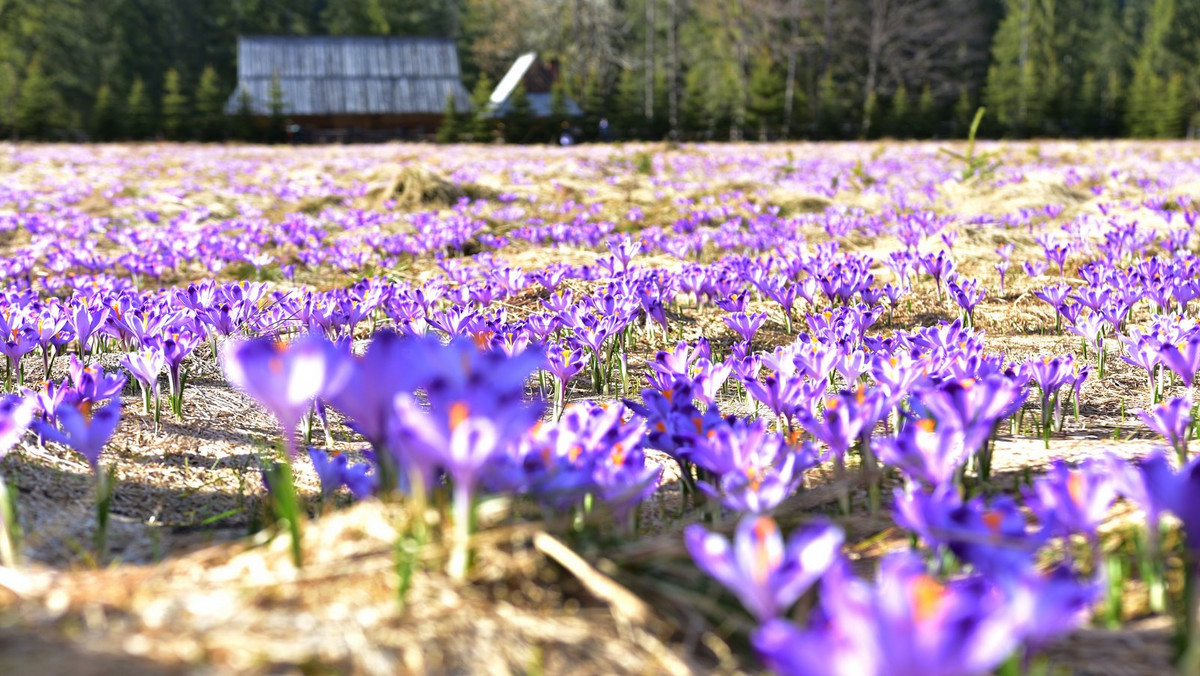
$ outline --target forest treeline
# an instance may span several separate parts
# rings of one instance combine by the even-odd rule
[[[1173,137],[1195,134],[1200,124],[1200,0],[0,0],[0,137],[97,140],[156,138],[214,140],[263,134],[244,116],[225,116],[224,107],[236,85],[237,35],[384,35],[452,37],[458,43],[466,87],[480,91],[500,77],[518,54],[531,50],[559,64],[563,92],[576,100],[587,114],[578,124],[586,136],[606,117],[618,137],[651,139],[914,138],[962,136],[978,105],[989,109],[981,133],[988,136]],[[456,119],[455,133],[465,138],[481,135],[486,124]]]

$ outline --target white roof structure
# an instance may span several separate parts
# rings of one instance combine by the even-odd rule
[[[521,82],[525,75],[536,60],[536,52],[530,52],[520,56],[513,64],[497,85],[489,98],[489,108],[494,109],[505,102]]]

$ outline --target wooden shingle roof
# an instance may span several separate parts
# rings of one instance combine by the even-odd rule
[[[238,86],[227,104],[227,113],[237,113],[243,91],[248,93],[252,111],[260,116],[270,114],[269,95],[272,79],[278,76],[283,96],[283,110],[286,115],[407,114],[439,114],[444,112],[448,95],[453,92],[459,111],[469,110],[469,95],[460,79],[460,69],[455,43],[450,39],[373,37],[243,37],[238,40]]]

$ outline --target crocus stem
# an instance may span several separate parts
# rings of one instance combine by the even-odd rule
[[[11,491],[5,479],[0,474],[0,566],[15,568],[18,563],[18,553],[20,548],[21,532],[16,509],[16,491]]]
[[[1200,617],[1200,569],[1197,565],[1195,552],[1189,552],[1185,555],[1187,559],[1188,573],[1185,578],[1185,595],[1184,599],[1186,606],[1184,614],[1185,624],[1181,634],[1186,637],[1185,649],[1178,665],[1178,674],[1193,674],[1200,673],[1200,626],[1198,622]]]
[[[834,471],[839,503],[843,515],[849,516],[850,512],[850,498],[844,458],[840,456],[835,458]]]
[[[94,548],[97,562],[102,561],[107,549],[107,532],[112,498],[116,480],[116,468],[111,466],[106,470],[96,469],[96,513],[97,521],[94,536]]]
[[[1147,584],[1149,597],[1149,606],[1152,612],[1161,613],[1165,611],[1166,605],[1166,591],[1161,563],[1162,559],[1160,551],[1158,532],[1160,525],[1147,523],[1143,535],[1137,542],[1141,563],[1141,573]]]
[[[452,512],[453,529],[451,551],[448,563],[448,574],[455,580],[462,581],[466,579],[469,562],[473,495],[470,485],[465,482],[457,482],[453,489]]]

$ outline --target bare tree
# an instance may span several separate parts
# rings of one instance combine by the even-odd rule
[[[654,116],[654,84],[656,65],[655,40],[657,29],[655,18],[655,7],[658,0],[645,0],[645,53],[644,58],[645,62],[644,71],[645,78],[644,85],[644,115],[647,120],[652,120]]]
[[[943,97],[956,94],[964,73],[956,73],[962,61],[961,50],[967,45],[977,43],[983,28],[975,3],[958,0],[868,0],[862,4],[862,10],[847,18],[848,35],[862,36],[865,43],[861,45],[865,59],[865,76],[863,82],[861,133],[865,136],[870,131],[872,108],[884,84],[891,90],[905,83],[923,84],[930,83],[937,89],[932,93]]]
[[[792,123],[794,112],[795,86],[796,81],[798,53],[802,45],[801,36],[802,12],[804,8],[801,0],[787,0],[788,4],[787,17],[790,32],[786,48],[787,68],[786,72],[783,128],[785,135],[791,132]]]
[[[668,0],[667,34],[668,46],[667,54],[668,98],[668,109],[670,137],[673,141],[679,137],[679,49],[677,33],[678,29],[678,11],[679,0]]]

